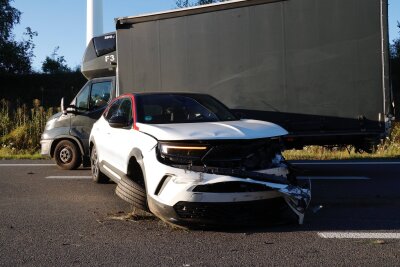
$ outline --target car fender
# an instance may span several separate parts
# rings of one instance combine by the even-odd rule
[[[140,167],[142,171],[143,176],[145,184],[146,184],[146,173],[144,164],[143,160],[143,156],[142,151],[138,148],[133,148],[129,154],[127,159],[126,166],[127,166],[126,173],[128,173],[129,163],[131,159],[131,158],[135,158]]]

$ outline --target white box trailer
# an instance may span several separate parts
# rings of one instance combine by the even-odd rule
[[[114,69],[108,54],[97,59],[105,63],[106,69],[113,70],[117,77],[116,96],[127,92],[162,91],[200,92],[213,95],[234,110],[243,113],[245,117],[269,121],[279,124],[289,131],[286,141],[288,147],[299,147],[312,144],[323,145],[341,145],[352,144],[359,148],[367,150],[388,134],[393,111],[392,97],[389,79],[387,0],[239,0],[154,14],[116,19],[116,37]],[[96,75],[88,75],[83,63],[83,73],[91,78]]]

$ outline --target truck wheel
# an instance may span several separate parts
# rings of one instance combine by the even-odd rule
[[[68,140],[63,140],[58,143],[55,149],[54,156],[56,162],[59,167],[66,170],[70,170],[77,169],[81,164],[82,160],[82,156],[77,146],[72,142]]]
[[[119,182],[117,186],[115,191],[118,196],[122,199],[133,205],[134,207],[144,211],[149,211],[147,203],[147,197],[146,193],[145,188],[125,176],[123,176],[121,180]]]
[[[94,182],[99,183],[106,183],[110,180],[109,179],[106,175],[102,173],[99,166],[99,162],[96,148],[94,145],[91,151],[91,155],[90,159],[91,163],[91,168],[92,178]]]

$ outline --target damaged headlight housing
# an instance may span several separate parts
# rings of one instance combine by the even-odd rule
[[[199,144],[185,144],[177,143],[179,144],[171,143],[158,143],[158,155],[159,159],[170,163],[181,164],[190,164],[196,162],[200,162],[202,158],[207,152],[209,148],[207,145]]]

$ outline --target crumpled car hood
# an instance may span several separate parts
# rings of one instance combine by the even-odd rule
[[[285,129],[273,123],[262,121],[245,119],[247,120],[212,122],[187,123],[171,124],[147,124],[137,123],[139,130],[154,137],[158,140],[165,141],[190,140],[213,140],[236,139],[251,139],[275,137],[285,135],[288,133]]]

